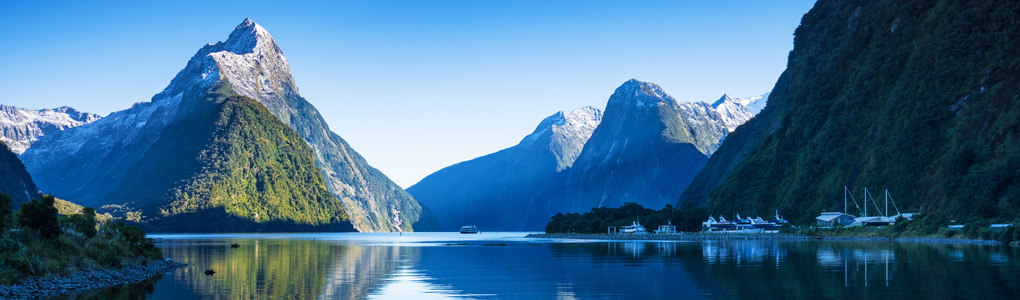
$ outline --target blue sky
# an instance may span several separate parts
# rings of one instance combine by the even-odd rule
[[[150,99],[165,86],[201,46],[223,40],[247,16],[270,31],[286,56],[302,95],[319,109],[333,131],[342,136],[374,166],[405,188],[440,168],[515,145],[545,117],[558,111],[587,106],[603,107],[615,88],[630,78],[657,83],[680,101],[711,101],[726,93],[742,98],[769,92],[784,68],[800,18],[811,8],[813,1],[785,1],[337,1],[323,2],[241,1],[165,1],[103,2],[5,1],[0,4],[0,29],[4,40],[0,49],[0,103],[33,109],[64,106],[104,115]]]

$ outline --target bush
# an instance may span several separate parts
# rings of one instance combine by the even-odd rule
[[[22,204],[18,217],[18,223],[23,226],[33,229],[43,237],[47,239],[52,239],[57,237],[61,234],[61,229],[58,222],[58,212],[54,205],[55,200],[52,195],[44,195],[41,200],[34,200]]]
[[[31,254],[25,245],[21,242],[5,234],[0,240],[0,262],[4,267],[0,269],[5,271],[0,272],[0,280],[4,283],[11,283],[19,277],[27,275],[41,275],[44,270],[43,266],[36,255]]]
[[[90,238],[95,236],[97,232],[96,227],[96,214],[94,209],[86,206],[82,211],[82,213],[69,216],[66,221],[69,227],[80,233]]]

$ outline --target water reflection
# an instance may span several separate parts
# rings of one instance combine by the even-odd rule
[[[743,240],[695,242],[562,242],[499,237],[464,237],[456,235],[415,236],[377,235],[311,237],[285,236],[267,237],[169,239],[159,242],[167,256],[194,265],[145,282],[96,291],[73,297],[83,299],[273,299],[277,298],[318,299],[505,299],[533,298],[580,299],[603,298],[647,299],[785,299],[789,298],[828,299],[907,298],[1020,299],[1020,254],[1015,247],[879,242],[773,241]],[[217,272],[209,277],[201,273],[208,268]],[[241,247],[231,248],[230,243],[238,243]]]

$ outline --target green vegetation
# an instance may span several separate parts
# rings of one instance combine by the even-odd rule
[[[165,216],[192,212],[213,207],[222,207],[230,215],[249,219],[255,222],[286,221],[314,225],[347,222],[349,218],[340,203],[327,190],[321,174],[314,164],[312,151],[308,144],[295,132],[270,113],[264,106],[246,97],[230,96],[220,105],[209,142],[197,157],[198,164],[203,166],[202,170],[187,184],[172,191],[173,202],[163,208],[161,214]]]
[[[877,190],[888,188],[903,212],[919,212],[961,220],[978,217],[995,223],[1020,222],[1020,96],[1020,39],[1020,24],[1013,13],[1020,10],[1020,2],[1000,1],[975,3],[947,1],[821,1],[805,16],[795,34],[795,47],[789,57],[788,67],[777,83],[765,111],[736,131],[713,157],[682,199],[699,203],[705,200],[711,212],[767,213],[777,209],[786,212],[796,224],[808,224],[821,211],[841,210],[843,186],[859,192],[864,186]],[[715,186],[711,177],[724,178]]]
[[[296,132],[270,113],[265,106],[249,98],[238,96],[223,86],[208,92],[187,94],[183,100],[191,110],[162,131],[160,138],[149,148],[138,164],[128,170],[118,188],[107,194],[112,199],[132,199],[122,204],[102,206],[99,211],[108,212],[150,231],[173,232],[342,231],[353,231],[349,216],[341,203],[327,189],[320,170],[315,166],[313,149]]]
[[[670,221],[676,226],[678,231],[699,231],[702,223],[708,216],[707,210],[702,206],[694,206],[688,202],[683,203],[680,208],[675,208],[671,205],[667,205],[659,211],[642,207],[640,204],[628,202],[618,208],[597,207],[584,214],[572,213],[565,214],[559,213],[553,216],[545,229],[546,233],[606,233],[609,226],[621,227],[630,225],[637,220],[651,232],[660,225],[664,225]]]
[[[96,229],[95,212],[90,208],[84,208],[83,213],[64,217],[58,216],[53,197],[45,194],[42,198],[23,203],[22,208],[13,215],[0,215],[0,224],[11,224],[12,229],[4,229],[0,235],[0,284],[12,284],[25,277],[52,274],[69,274],[80,268],[89,267],[105,268],[121,266],[125,261],[142,261],[162,258],[162,253],[154,245],[152,239],[145,238],[145,233],[136,227],[128,226],[121,221],[105,223]],[[10,211],[9,196],[0,192],[0,211],[5,210]],[[13,219],[17,219],[17,224],[12,224]]]
[[[45,239],[51,239],[55,238],[61,234],[61,229],[58,223],[58,217],[57,210],[54,206],[54,197],[50,195],[46,195],[40,200],[35,199],[29,202],[23,203],[18,215],[18,224],[24,227],[30,228],[39,234]]]

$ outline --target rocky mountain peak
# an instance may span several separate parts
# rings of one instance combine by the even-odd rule
[[[229,51],[238,54],[243,54],[257,52],[260,50],[270,50],[274,52],[280,52],[279,48],[267,30],[247,17],[243,22],[236,27],[230,34],[227,40],[222,43],[221,47],[222,51]]]
[[[725,103],[737,103],[735,98],[734,98],[727,94],[724,94],[724,95],[710,105],[714,108],[717,108]]]
[[[609,101],[607,107],[607,111],[613,110],[612,107],[618,107],[618,106],[646,108],[655,106],[661,103],[671,102],[676,103],[675,99],[664,92],[662,88],[655,83],[645,82],[634,79],[630,79],[615,90]]]

